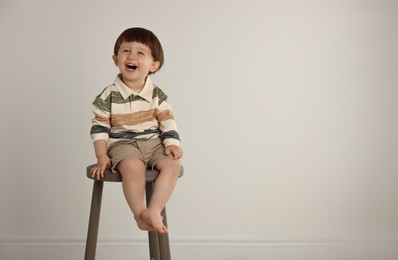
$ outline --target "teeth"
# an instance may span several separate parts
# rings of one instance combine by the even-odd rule
[[[130,69],[135,69],[138,67],[136,65],[132,64],[127,64],[127,68]]]

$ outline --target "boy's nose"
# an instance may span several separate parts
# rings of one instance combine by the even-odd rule
[[[131,53],[129,53],[128,58],[131,59],[136,59],[136,58],[135,54]]]

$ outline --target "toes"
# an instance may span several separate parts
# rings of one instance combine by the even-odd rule
[[[168,231],[168,229],[164,226],[163,225],[162,230],[160,233],[166,234]]]
[[[160,233],[163,234],[167,233],[168,231],[167,227],[163,224],[163,216],[162,216],[156,212],[150,211],[151,210],[147,210],[143,212],[142,216],[143,220],[154,228],[154,230],[155,230]]]

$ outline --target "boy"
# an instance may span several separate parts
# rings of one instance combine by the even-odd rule
[[[122,187],[127,202],[132,211],[138,227],[143,230],[154,231],[161,233],[167,233],[167,228],[162,222],[161,211],[170,197],[176,184],[180,169],[180,159],[183,154],[180,144],[179,136],[171,107],[166,101],[167,97],[162,90],[153,84],[148,76],[160,69],[164,61],[163,50],[158,38],[150,31],[143,28],[131,28],[124,31],[118,38],[114,47],[113,61],[120,71],[113,84],[104,89],[102,93],[98,95],[93,103],[92,109],[95,116],[92,122],[91,134],[97,159],[97,166],[92,169],[91,173],[93,177],[98,179],[102,178],[106,167],[112,167],[112,171],[119,171],[123,177]],[[152,198],[147,209],[145,205],[145,171],[147,167],[156,168],[160,173],[155,183]]]

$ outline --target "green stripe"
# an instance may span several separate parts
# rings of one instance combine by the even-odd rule
[[[123,99],[123,98],[120,92],[115,91],[111,91],[111,94],[104,100],[107,102],[119,104],[122,104],[131,102],[140,100],[144,100],[143,98],[137,95],[130,95],[128,99]]]
[[[110,112],[111,104],[112,103],[119,104],[123,104],[140,100],[144,100],[142,97],[138,96],[132,95],[127,99],[123,99],[122,95],[119,92],[115,91],[111,91],[110,95],[108,95],[105,99],[101,99],[101,95],[97,96],[94,102],[92,103],[95,105],[100,109],[107,112]]]
[[[110,112],[110,103],[107,102],[107,100],[103,100],[99,97],[101,96],[97,96],[94,101],[93,104],[93,105],[97,106],[100,110],[107,112]]]
[[[158,87],[156,85],[153,91],[153,95],[152,97],[153,99],[157,97],[159,99],[158,104],[160,105],[163,101],[167,100],[167,95]]]

